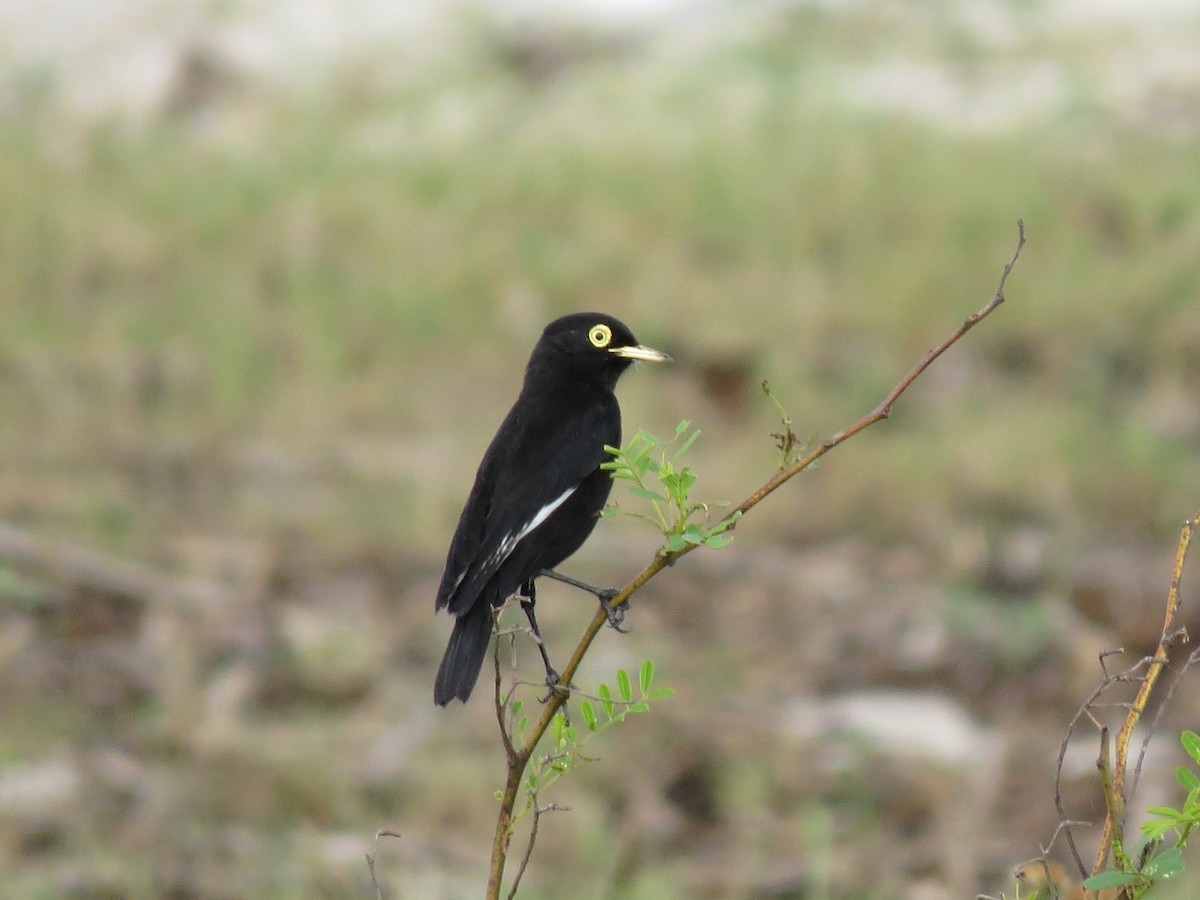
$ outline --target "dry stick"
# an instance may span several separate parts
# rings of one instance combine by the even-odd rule
[[[499,645],[497,644],[496,651],[493,655],[494,667],[494,703],[501,734],[507,758],[510,764],[518,759],[519,753],[512,740],[509,729],[512,722],[507,722],[509,707],[508,702],[511,698],[512,690],[508,692],[507,696],[503,696],[501,684],[502,680],[500,662]],[[501,635],[497,634],[497,641],[501,640]]]
[[[1111,784],[1112,798],[1106,797],[1108,812],[1093,867],[1093,874],[1103,871],[1107,862],[1110,847],[1114,842],[1123,843],[1124,782],[1131,733],[1144,712],[1150,695],[1161,672],[1168,662],[1168,654],[1175,637],[1174,620],[1179,608],[1179,592],[1184,565],[1194,529],[1200,521],[1200,512],[1182,525],[1168,596],[1162,632],[1154,657],[1150,661],[1147,672],[1131,705],[1116,740]]]
[[[826,453],[877,422],[890,416],[893,404],[935,360],[1005,301],[1004,289],[1007,279],[1018,259],[1025,242],[1024,220],[1018,220],[1018,240],[1013,254],[1003,269],[993,296],[982,308],[965,319],[957,329],[937,346],[927,352],[872,411],[826,440],[766,481],[761,487],[731,510],[718,524],[730,523],[729,528],[735,527],[736,520],[797,474],[810,466]],[[533,751],[567,698],[571,681],[597,634],[608,621],[607,613],[600,607],[587,627],[559,678],[560,689],[554,691],[516,755],[509,757],[509,766],[494,838],[487,893],[488,900],[499,900],[514,808],[523,772]],[[618,608],[656,574],[699,546],[690,544],[677,551],[667,552],[659,551],[646,568],[616,594],[609,603]]]
[[[1103,796],[1105,801],[1107,819],[1113,821],[1119,821],[1123,818],[1124,806],[1124,799],[1115,788],[1114,767],[1110,744],[1110,728],[1103,726],[1100,733],[1100,749],[1096,764],[1101,783]]]
[[[534,796],[532,807],[531,833],[519,867],[511,885],[507,900],[514,900],[521,880],[528,866],[536,840],[541,815],[545,813],[570,809],[566,807],[561,807],[553,803],[543,807],[537,806],[537,798]]]
[[[1153,716],[1146,734],[1141,743],[1138,758],[1134,768],[1133,776],[1129,783],[1129,796],[1136,795],[1137,789],[1150,741],[1157,732],[1159,722],[1166,710],[1170,707],[1173,697],[1193,666],[1200,665],[1200,650],[1193,650],[1182,662],[1174,673],[1172,679]],[[1185,628],[1175,633],[1186,640],[1187,634]]]
[[[1099,723],[1091,713],[1102,706],[1096,702],[1113,684],[1138,680],[1144,677],[1140,673],[1149,663],[1149,658],[1143,658],[1124,671],[1113,674],[1108,673],[1105,657],[1124,651],[1105,651],[1098,657],[1105,678],[1078,708],[1069,723],[1059,749],[1055,772],[1054,793],[1055,806],[1060,820],[1050,843],[1043,853],[1048,853],[1060,833],[1063,833],[1080,877],[1086,878],[1089,874],[1083,862],[1075,841],[1072,829],[1075,825],[1092,826],[1091,822],[1073,821],[1067,816],[1062,790],[1062,779],[1067,752],[1079,723],[1085,716],[1099,729]],[[1102,748],[1102,756],[1109,755]]]
[[[507,773],[502,802],[493,841],[492,860],[487,896],[494,899],[499,897],[503,872],[503,866],[512,835],[514,806],[520,783],[533,749],[532,745],[518,749],[513,743],[506,720],[508,705],[506,699],[502,697],[500,657],[498,650],[493,655],[495,672],[494,679],[494,702],[507,760]]]
[[[381,829],[376,832],[372,851],[366,854],[366,859],[371,883],[376,895],[376,900],[384,900],[383,892],[377,878],[376,867],[376,855],[378,851],[378,846],[380,838],[385,836],[399,838],[403,837],[398,833],[387,829]]]
[[[531,829],[528,842],[507,896],[507,900],[514,900],[521,880],[527,868],[536,841],[541,811],[537,804],[537,800],[534,796],[533,801]]]

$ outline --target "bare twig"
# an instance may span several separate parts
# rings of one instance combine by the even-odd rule
[[[1119,792],[1114,771],[1114,764],[1111,750],[1110,731],[1107,727],[1102,727],[1100,734],[1100,748],[1096,764],[1099,774],[1106,811],[1107,821],[1117,823],[1113,836],[1114,841],[1119,844],[1123,839],[1119,825],[1123,821],[1124,799]]]
[[[518,757],[518,752],[513,742],[510,731],[512,724],[509,712],[512,699],[512,689],[505,695],[502,689],[502,681],[500,655],[500,643],[503,635],[497,634],[497,642],[493,652],[494,672],[494,705],[507,759],[511,766]],[[493,611],[498,626],[499,620],[499,611]]]
[[[1062,777],[1067,752],[1079,721],[1086,717],[1099,728],[1099,724],[1092,713],[1100,696],[1114,683],[1124,680],[1143,667],[1146,661],[1140,661],[1127,671],[1109,675],[1106,662],[1107,657],[1113,655],[1113,651],[1105,651],[1098,657],[1104,676],[1103,681],[1077,709],[1068,726],[1060,746],[1055,772],[1054,792],[1056,809],[1060,820],[1051,842],[1051,847],[1060,833],[1065,834],[1066,841],[1080,876],[1086,877],[1088,871],[1077,848],[1072,829],[1074,825],[1091,825],[1091,822],[1079,822],[1071,820],[1066,813],[1064,799],[1062,793]]]
[[[532,797],[532,811],[531,830],[527,845],[507,896],[507,900],[514,900],[521,880],[528,866],[537,837],[540,818],[543,813],[564,810],[568,808],[552,803],[540,808],[537,804],[537,797]]]
[[[1103,871],[1106,865],[1110,848],[1114,841],[1120,842],[1123,823],[1125,792],[1125,779],[1128,757],[1128,747],[1133,730],[1141,718],[1159,676],[1168,662],[1170,649],[1176,638],[1175,620],[1180,604],[1179,592],[1185,562],[1193,533],[1200,520],[1199,512],[1182,525],[1178,543],[1160,639],[1154,655],[1116,739],[1112,773],[1112,792],[1116,804],[1110,806],[1092,869],[1094,874]]]
[[[1170,707],[1171,701],[1189,669],[1200,660],[1200,651],[1193,651],[1179,666],[1174,673],[1168,686],[1140,743],[1139,751],[1132,775],[1128,780],[1128,796],[1135,796],[1150,742],[1157,733],[1159,721],[1166,710]],[[1173,640],[1182,639],[1185,643],[1187,639],[1186,629],[1179,629]]]
[[[372,849],[372,851],[366,854],[366,859],[371,882],[377,900],[384,900],[382,889],[378,882],[376,870],[376,855],[378,850],[379,838],[386,837],[402,838],[399,833],[386,829],[381,829],[376,832]]]
[[[1155,654],[1141,659],[1122,672],[1110,672],[1106,658],[1124,652],[1120,650],[1102,652],[1099,660],[1104,679],[1076,711],[1069,724],[1059,751],[1055,780],[1055,802],[1060,821],[1055,834],[1064,833],[1078,872],[1083,877],[1103,871],[1113,850],[1124,846],[1123,828],[1130,798],[1136,789],[1149,743],[1163,714],[1186,672],[1200,661],[1200,651],[1193,651],[1174,674],[1150,724],[1149,733],[1143,738],[1133,771],[1130,776],[1128,751],[1132,733],[1145,713],[1150,697],[1177,644],[1188,642],[1186,630],[1173,627],[1180,603],[1180,586],[1188,549],[1194,530],[1200,523],[1200,512],[1182,526],[1167,600],[1163,626]],[[1101,750],[1097,763],[1106,811],[1104,826],[1094,861],[1090,868],[1085,865],[1075,842],[1072,826],[1089,824],[1071,821],[1065,809],[1061,787],[1066,752],[1080,721],[1086,716],[1100,732]],[[1110,730],[1100,724],[1093,712],[1118,707],[1126,713],[1114,741],[1110,741]],[[1131,702],[1099,703],[1100,698],[1117,683],[1138,683],[1138,688]],[[1137,865],[1134,861],[1119,857],[1116,862],[1123,867]]]
[[[735,520],[801,471],[809,467],[827,452],[880,420],[890,417],[893,405],[918,377],[940,356],[976,325],[995,310],[1005,299],[1004,289],[1007,279],[1018,259],[1025,242],[1024,222],[1018,220],[1018,241],[1010,261],[1005,265],[992,298],[978,311],[967,317],[959,327],[937,346],[927,352],[892,389],[875,409],[826,440],[769,479],[755,492],[731,510],[721,521]],[[668,558],[671,562],[693,549],[695,545],[690,545]],[[615,606],[624,598],[619,596],[612,601]]]
[[[1018,221],[1018,239],[1013,254],[1003,269],[992,297],[983,307],[968,317],[946,338],[923,356],[900,380],[872,411],[835,434],[774,474],[760,487],[728,512],[721,521],[731,528],[742,516],[793,477],[809,467],[825,454],[875,423],[890,416],[894,403],[934,361],[1005,301],[1004,287],[1025,243],[1024,221]],[[487,899],[499,900],[515,805],[523,773],[536,746],[565,702],[569,691],[554,691],[514,756],[510,755],[506,782],[501,794],[500,810],[494,836]],[[660,571],[697,547],[690,544],[677,551],[660,551],[648,565],[610,600],[612,607],[619,607]],[[559,677],[559,686],[569,686],[592,642],[608,620],[605,610],[600,607],[588,625]]]

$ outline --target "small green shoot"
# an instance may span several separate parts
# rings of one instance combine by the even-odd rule
[[[710,509],[728,504],[696,502],[689,497],[697,477],[690,467],[679,462],[681,456],[695,443],[701,432],[692,428],[689,419],[679,423],[671,440],[664,441],[642,428],[621,448],[605,446],[614,459],[602,464],[602,468],[611,472],[613,478],[630,482],[630,492],[649,503],[651,513],[629,513],[649,521],[662,532],[667,539],[660,551],[663,555],[682,552],[687,547],[701,545],[716,549],[727,545],[732,541],[731,530],[741,516],[737,513],[709,524]],[[613,504],[604,511],[605,516],[622,511]]]
[[[1143,898],[1156,883],[1176,877],[1186,869],[1182,853],[1188,839],[1200,824],[1200,773],[1186,766],[1176,768],[1176,778],[1186,795],[1181,807],[1152,806],[1146,811],[1157,818],[1142,824],[1142,849],[1129,856],[1114,846],[1114,854],[1120,867],[1091,876],[1084,883],[1085,888],[1098,891],[1107,888],[1124,888],[1126,897]],[[1200,769],[1200,735],[1193,731],[1184,731],[1180,736],[1181,746]],[[1174,842],[1164,849],[1158,849],[1173,832]],[[1131,859],[1145,860],[1140,865]],[[1122,864],[1122,859],[1129,862],[1128,868]]]
[[[583,752],[595,736],[620,723],[630,714],[648,711],[650,702],[669,698],[675,692],[668,688],[654,688],[654,663],[648,659],[642,662],[638,672],[636,693],[630,673],[622,667],[616,671],[616,692],[606,683],[598,684],[595,697],[583,697],[580,702],[581,715],[586,731],[582,737],[561,710],[553,719],[549,733],[551,749],[533,759],[524,782],[526,797],[521,809],[513,818],[512,827],[527,813],[536,807],[539,794],[564,774],[594,759]]]

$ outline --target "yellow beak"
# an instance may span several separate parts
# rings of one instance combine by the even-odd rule
[[[609,352],[621,357],[634,360],[653,362],[669,362],[673,359],[667,354],[658,350],[642,345],[634,345],[630,346],[609,347]]]

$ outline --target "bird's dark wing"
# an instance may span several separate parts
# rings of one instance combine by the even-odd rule
[[[451,544],[436,606],[459,616],[471,608],[483,588],[517,546],[571,496],[588,475],[592,474],[606,458],[603,446],[620,442],[619,410],[611,394],[598,403],[552,406],[553,412],[525,397],[520,398],[501,426],[485,454]]]

